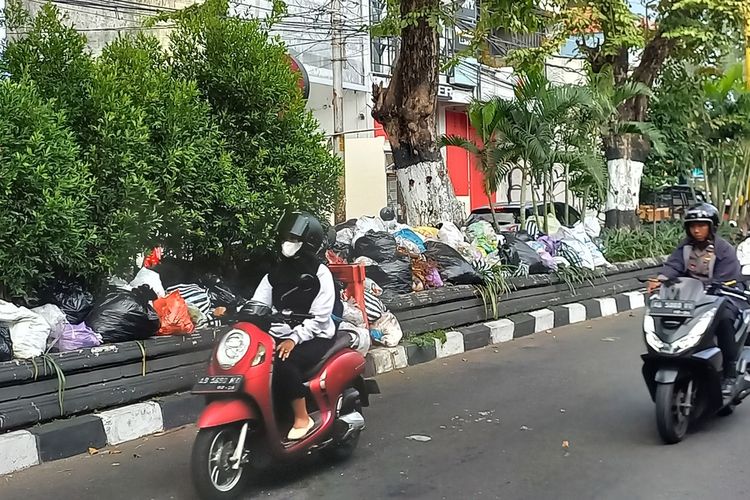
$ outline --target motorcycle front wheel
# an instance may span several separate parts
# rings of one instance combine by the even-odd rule
[[[246,490],[251,479],[251,468],[249,464],[241,462],[240,467],[235,470],[233,458],[239,439],[241,426],[237,425],[228,425],[219,427],[200,430],[193,446],[191,461],[192,477],[194,485],[201,499],[208,500],[233,500],[240,497]]]
[[[667,444],[675,444],[679,442],[683,439],[687,432],[690,421],[689,408],[694,406],[693,404],[694,394],[688,394],[688,385],[687,381],[679,381],[672,384],[659,384],[657,387],[655,400],[656,406],[657,427],[662,440]]]

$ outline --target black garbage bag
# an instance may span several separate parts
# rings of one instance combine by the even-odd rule
[[[342,259],[348,262],[351,258],[351,254],[352,250],[350,245],[340,242],[336,242],[331,246],[331,251]]]
[[[47,293],[45,299],[45,303],[50,303],[58,306],[65,315],[70,324],[75,325],[82,323],[93,308],[94,302],[94,296],[80,285],[73,283],[61,282]]]
[[[370,232],[357,239],[354,244],[354,258],[362,256],[367,257],[378,263],[380,263],[393,260],[395,258],[397,245],[395,238],[390,234],[386,232]]]
[[[523,241],[510,233],[504,233],[505,242],[500,249],[501,260],[507,265],[515,267],[528,267],[528,274],[547,274],[551,270],[544,264],[542,259],[536,251],[530,247]]]
[[[3,324],[0,324],[0,362],[13,360],[13,355],[12,340],[10,334],[10,328]]]
[[[427,250],[424,255],[427,259],[431,258],[435,260],[438,266],[438,270],[443,280],[455,285],[464,285],[483,284],[482,276],[453,248],[443,243],[434,241],[427,241],[426,246]]]
[[[409,257],[405,256],[398,256],[390,258],[391,260],[372,265],[366,267],[366,276],[370,278],[384,290],[399,294],[407,294],[412,292],[412,280],[411,261]]]
[[[244,298],[235,294],[233,290],[219,277],[213,274],[206,274],[199,279],[197,283],[208,290],[212,308],[221,307],[225,307],[231,309],[235,309],[245,302]]]
[[[95,306],[85,321],[88,326],[103,337],[103,343],[113,343],[147,339],[157,334],[160,327],[160,320],[150,302],[158,297],[149,286],[144,285],[130,291],[120,289],[109,293],[103,301]]]

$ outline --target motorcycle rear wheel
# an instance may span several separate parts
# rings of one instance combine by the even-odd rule
[[[661,438],[667,444],[675,444],[681,441],[686,435],[690,421],[690,417],[684,413],[682,406],[687,403],[686,399],[691,397],[686,390],[686,382],[679,381],[672,384],[659,384],[657,387],[655,400],[656,406],[656,413],[657,427]]]
[[[233,500],[238,498],[247,490],[253,472],[249,464],[242,464],[237,471],[233,469],[230,459],[233,455],[239,440],[240,426],[234,425],[229,425],[214,428],[200,429],[192,449],[191,466],[193,483],[201,499],[208,500]]]

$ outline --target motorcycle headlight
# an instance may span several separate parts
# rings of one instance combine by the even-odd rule
[[[699,342],[702,336],[713,320],[717,309],[711,309],[700,316],[693,326],[691,328],[688,334],[672,344],[672,352],[677,353],[692,347]]]
[[[216,352],[216,359],[221,368],[226,370],[237,364],[246,354],[250,346],[250,336],[244,331],[235,329],[230,331],[221,339]]]

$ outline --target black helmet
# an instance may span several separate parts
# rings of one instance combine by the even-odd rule
[[[324,243],[326,236],[320,222],[315,217],[308,213],[295,211],[286,213],[279,222],[277,229],[279,243],[291,239],[299,240],[303,245],[303,249],[308,253],[315,255],[320,251]]]
[[[711,233],[713,234],[717,229],[720,223],[719,211],[712,205],[708,203],[700,203],[691,207],[685,212],[684,221],[685,230],[689,232],[689,224],[696,222],[707,222],[711,227]]]
[[[390,207],[385,207],[380,210],[380,218],[384,221],[391,221],[395,219],[395,214],[394,210]]]

